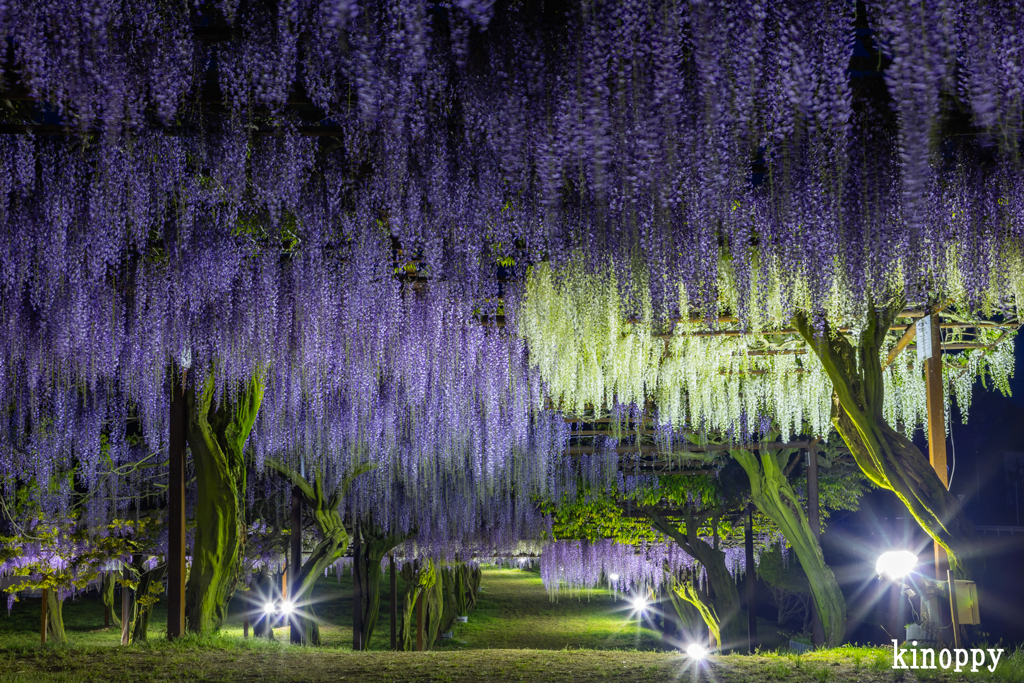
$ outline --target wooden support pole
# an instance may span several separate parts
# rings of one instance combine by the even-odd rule
[[[185,556],[186,530],[185,517],[185,459],[187,424],[188,418],[184,384],[187,374],[183,371],[180,378],[172,376],[169,429],[168,541],[167,634],[169,639],[176,639],[185,633],[185,582],[186,573]]]
[[[363,563],[361,542],[358,526],[353,531],[353,561],[354,565],[353,598],[353,651],[360,651],[366,648],[362,640],[363,621],[362,564]]]
[[[746,596],[748,619],[748,654],[753,654],[757,646],[756,599],[756,577],[754,551],[753,522],[754,506],[749,504],[746,517],[745,546],[746,576],[745,580],[746,588]]]
[[[424,615],[423,604],[425,597],[425,590],[422,590],[418,599],[416,607],[417,628],[416,645],[416,651],[424,651]]]
[[[942,376],[942,363],[941,338],[939,326],[935,324],[936,316],[932,315],[926,318],[929,322],[932,352],[930,357],[925,359],[927,426],[930,463],[943,485],[948,487],[946,451],[946,436],[944,408],[944,392]],[[936,581],[945,581],[948,563],[944,549],[937,541],[933,543]]]
[[[396,564],[393,550],[389,555],[389,570],[390,592],[390,625],[391,647],[392,651],[398,651],[397,634],[398,608],[398,598],[397,583]]]
[[[292,488],[291,509],[290,552],[289,567],[292,571],[291,590],[289,597],[293,606],[293,610],[297,609],[297,603],[299,587],[298,578],[302,561],[301,551],[302,500],[300,491],[297,486]],[[290,616],[290,643],[297,644],[302,644],[302,632],[294,616]]]
[[[42,591],[41,618],[41,645],[47,645],[48,618],[48,589],[44,588]]]
[[[243,638],[248,640],[249,636],[249,629],[250,625],[248,613],[243,618]]]

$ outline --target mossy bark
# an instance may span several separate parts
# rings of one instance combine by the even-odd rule
[[[924,530],[947,551],[950,567],[960,576],[976,575],[982,566],[974,556],[976,548],[976,533],[957,500],[944,486],[925,455],[909,440],[889,426],[883,416],[884,385],[881,351],[888,328],[904,305],[904,301],[895,301],[883,309],[871,309],[858,345],[854,347],[843,334],[832,334],[828,328],[817,330],[804,314],[796,315],[795,324],[801,335],[819,358],[834,387],[836,403],[832,422],[851,451],[859,467],[873,483],[896,494]]]
[[[659,514],[653,507],[643,506],[642,510],[655,530],[671,538],[688,554],[699,562],[704,568],[714,596],[710,598],[696,589],[692,581],[678,582],[677,595],[695,606],[714,635],[719,648],[724,651],[739,647],[746,643],[738,588],[726,565],[724,552],[716,549],[698,536],[699,523],[692,511],[688,508],[685,513],[683,530]]]
[[[775,452],[763,451],[760,460],[750,451],[739,449],[729,452],[746,471],[750,481],[753,502],[761,512],[775,523],[792,546],[807,577],[813,600],[821,620],[825,638],[824,647],[838,647],[845,637],[846,619],[846,607],[844,598],[832,571],[825,563],[821,547],[812,529],[799,499],[780,466]]]
[[[256,418],[262,399],[264,387],[260,379],[254,378],[233,401],[214,402],[215,384],[211,373],[198,396],[194,387],[187,394],[189,413],[187,441],[192,453],[197,485],[195,516],[196,528],[191,568],[186,589],[186,627],[191,633],[208,634],[215,632],[225,620],[229,601],[237,585],[245,533],[244,506],[242,502],[246,484],[246,465],[243,450]]]
[[[130,642],[147,642],[149,622],[155,604],[159,595],[163,592],[162,580],[167,572],[167,566],[166,561],[149,570],[141,571],[138,587],[134,594],[131,608],[132,622],[130,632]]]
[[[290,483],[301,497],[320,534],[321,538],[295,576],[290,578],[291,595],[298,609],[294,618],[300,626],[303,644],[320,645],[318,621],[311,605],[311,596],[314,584],[327,568],[345,554],[351,540],[338,508],[353,480],[363,473],[372,469],[372,465],[362,465],[342,481],[341,485],[328,495],[323,488],[324,478],[321,474],[311,483],[300,473],[284,463],[272,459],[267,461],[267,465]]]
[[[114,572],[106,571],[103,575],[101,582],[101,594],[104,607],[105,623],[115,627],[120,627],[121,623],[119,609],[116,605],[115,593],[116,579]]]
[[[68,642],[63,620],[62,608],[64,599],[59,590],[52,588],[46,591],[47,611],[47,639],[50,644],[61,646],[66,646]]]
[[[443,617],[444,599],[444,590],[443,581],[438,570],[435,574],[434,584],[425,590],[425,627],[426,631],[425,636],[426,649],[431,649],[440,637],[440,625]]]
[[[362,634],[360,642],[365,643],[364,647],[370,643],[379,615],[380,599],[381,562],[386,554],[409,537],[403,534],[387,534],[376,528],[370,521],[360,525],[361,542],[357,545],[360,551],[353,556],[353,569],[354,579],[359,587],[358,593],[362,599],[358,608],[362,610]]]
[[[458,600],[456,584],[457,566],[447,566],[441,568],[440,575],[443,593],[443,608],[439,630],[442,634],[448,632],[452,629],[457,614]]]
[[[433,589],[438,579],[434,563],[428,560],[424,563],[418,561],[415,565],[407,564],[402,567],[401,575],[404,581],[404,603],[399,633],[399,643],[402,651],[414,651],[416,644],[417,631],[416,620],[416,611],[417,603],[421,598],[424,602],[423,609],[428,611],[427,593]],[[432,643],[424,632],[424,649],[429,650]],[[425,630],[429,631],[429,622],[427,622]],[[428,617],[425,613],[425,622]]]

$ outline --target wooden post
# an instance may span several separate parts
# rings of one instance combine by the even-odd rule
[[[130,589],[127,584],[130,579],[130,571],[129,564],[125,563],[122,574],[124,583],[122,587],[122,630],[121,645],[130,645]]]
[[[41,641],[42,645],[47,645],[48,615],[48,589],[44,588],[42,592],[41,619]]]
[[[183,636],[185,629],[184,604],[186,568],[185,563],[185,455],[188,418],[184,386],[188,371],[182,371],[180,379],[172,376],[169,431],[168,543],[167,632],[169,640]]]
[[[360,651],[364,649],[362,638],[363,619],[362,608],[363,604],[361,570],[362,557],[360,536],[358,526],[353,529],[353,562],[354,566],[353,577],[353,651]]]
[[[949,587],[951,610],[953,634],[954,638],[954,648],[960,649],[960,626],[957,605],[955,582],[952,572],[947,569],[947,579]]]
[[[396,564],[393,550],[389,555],[390,604],[390,624],[391,648],[394,652],[398,650],[397,635],[398,598],[397,585]]]
[[[282,601],[288,599],[288,577],[289,565],[286,558],[285,567],[282,572],[281,577],[281,590],[280,595]],[[280,624],[280,619],[275,618],[273,623]],[[270,632],[268,628],[268,635]]]
[[[807,474],[808,490],[809,523],[816,543],[820,543],[820,520],[817,449],[813,447],[807,450],[808,460]],[[817,649],[824,644],[824,631],[815,605],[812,599],[811,603],[812,617],[812,640]]]
[[[293,605],[293,610],[297,609],[298,591],[300,587],[297,578],[299,574],[302,561],[301,556],[301,544],[302,506],[301,492],[297,486],[292,489],[291,510],[290,552],[289,568],[292,569],[292,575],[290,599]],[[290,643],[297,644],[302,644],[302,633],[293,613],[289,618],[290,624]]]
[[[753,654],[756,648],[757,635],[756,612],[756,579],[753,534],[753,519],[754,509],[753,505],[748,505],[745,534],[746,588],[746,597],[748,617],[748,653]]]
[[[249,626],[250,626],[248,613],[243,618],[243,638],[248,640],[249,634]]]
[[[944,391],[942,377],[941,333],[937,314],[934,313],[928,317],[931,339],[931,355],[925,359],[926,401],[927,408],[929,459],[932,466],[944,486],[948,487],[946,451],[946,432],[944,418]],[[946,579],[948,563],[944,550],[937,541],[933,542],[936,580],[941,581]]]
[[[425,597],[425,590],[422,590],[417,601],[416,612],[417,610],[417,626],[416,649],[418,651],[424,651],[424,623],[423,604]]]

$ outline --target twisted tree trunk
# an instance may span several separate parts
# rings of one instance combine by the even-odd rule
[[[704,568],[715,598],[710,598],[696,587],[692,580],[677,582],[675,588],[677,595],[697,608],[722,651],[746,644],[737,586],[726,565],[724,552],[717,550],[698,536],[699,521],[695,517],[691,509],[686,508],[685,531],[663,517],[650,505],[640,508],[651,522],[653,529],[672,538],[684,551],[699,562]]]
[[[358,587],[357,594],[361,596],[360,604],[355,607],[362,612],[360,641],[364,649],[369,646],[379,614],[380,595],[381,563],[386,554],[410,537],[403,534],[387,534],[374,527],[371,521],[360,525],[359,531],[361,540],[358,546],[358,552],[353,556],[354,572],[354,579]]]
[[[760,461],[751,451],[738,449],[730,451],[731,456],[739,462],[749,477],[753,502],[761,512],[776,524],[791,544],[808,579],[813,600],[818,610],[824,631],[826,647],[838,647],[844,639],[846,624],[846,607],[844,598],[832,571],[825,563],[821,547],[810,526],[799,499],[779,465],[775,453],[763,450]]]
[[[269,458],[267,464],[294,487],[294,491],[301,496],[321,535],[321,539],[293,577],[289,570],[289,579],[296,610],[292,618],[299,623],[303,644],[321,645],[318,622],[312,609],[310,597],[315,583],[328,567],[338,560],[347,550],[350,540],[348,532],[344,525],[339,506],[355,478],[374,467],[368,464],[361,465],[342,481],[341,485],[328,496],[323,489],[324,476],[320,472],[311,485],[304,476],[286,464]]]
[[[415,649],[416,639],[416,619],[415,614],[417,602],[423,599],[425,610],[427,606],[427,593],[432,591],[438,579],[435,564],[428,559],[425,563],[417,562],[415,567],[410,564],[405,564],[402,568],[401,574],[404,581],[404,604],[399,633],[399,642],[403,651],[411,651]],[[424,649],[430,649],[431,642],[424,633]]]
[[[859,467],[873,483],[896,494],[925,531],[947,551],[950,567],[960,576],[976,575],[982,566],[973,555],[976,547],[976,532],[956,499],[941,482],[926,456],[907,439],[889,426],[883,416],[883,370],[881,358],[882,346],[889,327],[904,304],[903,300],[893,302],[884,309],[873,309],[856,348],[841,334],[833,335],[829,329],[816,330],[805,314],[798,314],[795,319],[796,328],[820,360],[834,387],[836,402],[833,424],[851,451]]]
[[[119,612],[116,606],[115,596],[116,578],[114,572],[110,571],[105,571],[101,583],[101,593],[104,609],[105,625],[112,625],[116,627],[120,627],[121,623]]]
[[[192,453],[197,482],[196,527],[192,564],[186,589],[186,626],[191,633],[208,634],[218,630],[226,617],[228,603],[237,585],[245,533],[244,508],[241,500],[246,484],[246,468],[243,450],[258,413],[264,390],[262,381],[256,377],[247,385],[234,405],[225,400],[214,405],[215,382],[212,373],[207,379],[201,393],[197,396],[194,388],[189,389],[187,397],[189,412],[187,440]]]
[[[68,644],[68,641],[64,625],[62,610],[64,598],[59,588],[51,588],[46,591],[47,613],[47,626],[48,642],[55,645],[64,646]]]
[[[167,571],[167,565],[166,561],[150,570],[143,571],[139,566],[140,576],[138,587],[134,594],[131,608],[132,620],[130,631],[131,642],[146,642],[148,638],[148,626],[153,607],[158,600],[158,596],[163,592],[162,580]]]

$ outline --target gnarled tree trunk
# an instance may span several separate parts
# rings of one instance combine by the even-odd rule
[[[904,301],[895,301],[882,310],[872,309],[856,348],[841,334],[833,335],[829,329],[816,330],[804,314],[797,315],[795,321],[798,330],[820,360],[833,385],[837,401],[833,424],[851,451],[859,467],[875,484],[896,494],[925,531],[947,551],[950,567],[963,576],[977,573],[976,559],[973,555],[976,545],[976,532],[956,499],[944,486],[925,455],[909,440],[890,427],[883,418],[883,370],[881,358],[882,346],[888,328],[904,305]]]
[[[121,623],[119,609],[116,605],[115,594],[116,580],[115,573],[111,571],[104,571],[101,583],[101,594],[104,607],[105,624],[120,627]]]
[[[264,387],[260,379],[254,378],[233,402],[226,400],[214,404],[215,384],[211,373],[198,397],[194,387],[188,390],[189,421],[187,439],[193,458],[197,481],[196,528],[192,564],[186,589],[186,627],[192,633],[208,634],[217,630],[226,618],[228,603],[237,585],[245,533],[244,508],[241,498],[246,487],[246,468],[243,450],[256,418],[262,399]]]
[[[810,526],[799,499],[779,465],[776,454],[770,451],[762,451],[761,461],[749,450],[736,449],[729,452],[746,471],[750,481],[753,502],[761,512],[775,523],[792,546],[808,579],[813,600],[818,610],[824,631],[826,647],[838,647],[844,639],[846,624],[846,607],[844,598],[832,571],[825,563],[821,547]]]
[[[47,611],[47,630],[48,642],[55,645],[63,646],[68,644],[68,641],[63,620],[62,609],[64,598],[59,589],[51,588],[46,591]]]
[[[724,651],[739,647],[747,642],[743,631],[739,595],[735,581],[729,572],[725,560],[725,553],[716,549],[698,536],[697,532],[699,525],[691,510],[686,508],[685,531],[663,517],[651,505],[642,508],[655,530],[673,539],[688,554],[699,562],[705,569],[714,597],[710,598],[696,587],[692,580],[677,581],[675,588],[678,596],[696,607],[715,638],[718,647]]]
[[[167,564],[164,562],[149,570],[142,571],[140,566],[140,580],[131,606],[132,622],[130,633],[131,642],[146,642],[148,638],[148,626],[153,607],[163,591],[162,580],[167,571]]]
[[[304,644],[320,645],[318,621],[312,609],[310,597],[315,583],[328,567],[338,560],[347,550],[350,538],[339,510],[340,503],[355,478],[371,469],[372,465],[362,465],[344,479],[339,487],[329,495],[325,493],[323,486],[324,478],[321,473],[312,484],[300,473],[280,461],[268,459],[266,463],[294,487],[293,491],[301,496],[322,537],[294,577],[290,576],[292,596],[296,606],[296,611],[292,618],[298,621]]]
[[[432,561],[428,560],[424,562],[416,561],[416,567],[410,564],[406,564],[402,567],[401,574],[404,581],[404,604],[399,633],[399,643],[402,651],[411,651],[415,649],[417,636],[416,631],[416,607],[419,600],[424,600],[423,610],[428,610],[427,593],[433,589],[438,579],[435,565]],[[430,649],[431,643],[424,632],[424,649]]]
[[[359,588],[357,594],[361,596],[360,604],[356,607],[362,610],[360,641],[366,649],[371,640],[379,614],[380,596],[381,562],[386,554],[409,537],[403,534],[387,534],[374,527],[371,521],[367,521],[359,526],[360,540],[358,550],[353,556],[353,568],[354,580]]]

